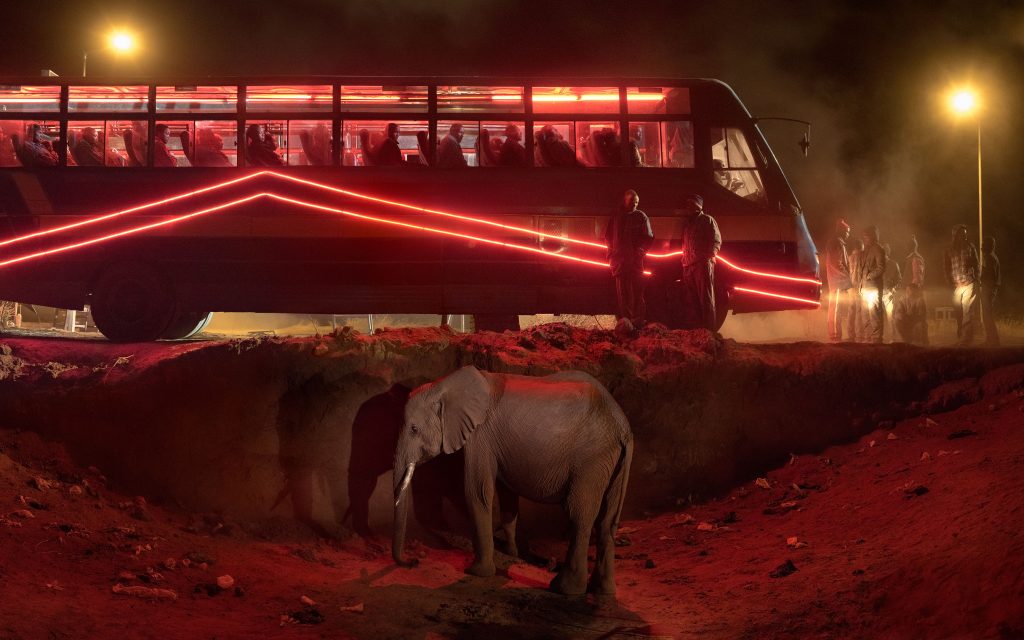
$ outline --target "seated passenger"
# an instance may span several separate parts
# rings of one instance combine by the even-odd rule
[[[16,147],[15,150],[23,165],[34,167],[57,166],[58,158],[51,144],[52,139],[41,132],[41,126],[37,124],[31,124],[29,129],[26,141],[20,145],[20,149]]]
[[[263,126],[256,124],[250,124],[246,132],[246,159],[250,166],[284,166],[284,161],[277,152],[277,146],[272,136],[264,131]]]
[[[372,164],[380,166],[397,166],[405,164],[399,144],[400,131],[398,123],[387,123],[386,130],[386,136],[371,152]]]
[[[74,146],[72,150],[72,155],[75,162],[78,166],[101,166],[104,164],[102,144],[96,139],[96,130],[92,127],[85,127],[81,132],[78,141]]]
[[[723,161],[718,159],[713,159],[713,165],[715,182],[720,186],[734,193],[743,189],[745,185],[743,181],[734,177],[732,173],[726,170]]]
[[[510,123],[505,127],[505,140],[501,147],[499,162],[500,166],[507,166],[522,167],[526,166],[526,152],[525,148],[521,142],[522,138],[522,134],[520,129],[517,125]]]
[[[169,139],[169,127],[165,124],[157,124],[154,131],[154,150],[153,167],[176,167],[177,163],[176,159],[170,152],[167,146]]]
[[[308,164],[312,166],[327,166],[331,164],[331,137],[329,129],[322,123],[315,126],[312,131],[304,130],[299,133],[299,137],[303,152]]]
[[[197,133],[192,162],[196,167],[229,167],[233,165],[228,157],[223,151],[223,138],[211,129],[207,128],[199,128]],[[188,145],[183,142],[183,146],[187,149]]]
[[[539,166],[557,167],[576,166],[577,162],[574,150],[563,138],[551,124],[543,126],[536,134],[536,143],[535,156]]]
[[[463,168],[468,166],[467,161],[462,151],[461,142],[464,136],[463,125],[456,123],[450,126],[448,135],[443,138],[439,144],[436,166],[442,168]]]

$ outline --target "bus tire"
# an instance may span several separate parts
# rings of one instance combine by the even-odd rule
[[[213,312],[198,312],[190,311],[188,312],[178,312],[159,338],[163,339],[172,340],[187,339],[203,331],[213,318]]]
[[[725,321],[729,311],[731,292],[730,288],[724,285],[721,286],[715,285],[715,332],[720,331]]]
[[[518,331],[520,328],[518,315],[504,314],[477,314],[473,316],[475,331],[486,331],[503,332],[507,330],[512,331]]]
[[[174,292],[160,272],[154,266],[140,262],[118,262],[107,266],[96,282],[90,303],[94,322],[101,333],[111,342],[143,342],[161,338],[175,317],[176,305]]]

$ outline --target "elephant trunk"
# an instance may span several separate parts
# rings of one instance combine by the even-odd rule
[[[400,566],[411,567],[418,563],[415,559],[408,561],[403,558],[407,520],[409,507],[408,498],[409,489],[415,469],[415,463],[410,463],[403,469],[396,464],[395,473],[395,492],[394,525],[392,551],[394,561]]]

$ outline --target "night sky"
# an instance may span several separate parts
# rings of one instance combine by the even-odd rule
[[[0,74],[36,76],[43,67],[71,77],[81,74],[81,51],[90,50],[89,76],[184,77],[273,74],[661,76],[716,77],[730,84],[754,115],[794,117],[813,121],[813,148],[805,160],[795,144],[803,131],[792,125],[765,123],[764,130],[807,213],[810,230],[822,245],[836,215],[848,216],[856,230],[874,222],[899,256],[910,232],[918,233],[930,264],[930,284],[939,283],[939,259],[953,222],[967,222],[976,236],[977,200],[974,124],[952,120],[942,100],[951,85],[968,80],[984,92],[985,234],[997,236],[1007,277],[1006,303],[1024,314],[1024,296],[1014,291],[1024,274],[1021,170],[1024,165],[1024,124],[1019,114],[1024,94],[1024,8],[1018,2],[945,2],[798,1],[786,2],[558,2],[487,0],[296,0],[275,2],[212,0],[85,1],[15,0],[2,4],[6,27],[0,42]],[[138,32],[145,48],[129,61],[102,50],[104,33],[122,24]]]

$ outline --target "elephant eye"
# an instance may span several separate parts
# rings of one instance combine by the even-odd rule
[[[419,429],[418,426],[414,425],[411,426],[411,431],[413,434],[417,434],[419,433]]]

